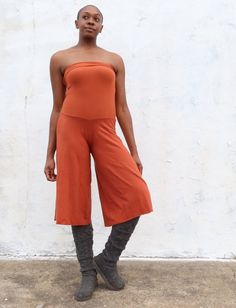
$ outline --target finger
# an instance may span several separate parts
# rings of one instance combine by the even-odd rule
[[[56,174],[55,174],[53,169],[51,169],[50,178],[53,182],[54,181],[56,180]]]
[[[48,168],[48,170],[47,168],[45,173],[48,181],[52,181],[53,177],[53,170]]]
[[[51,182],[53,180],[53,176],[54,172],[52,169],[49,169],[48,172],[48,177]]]
[[[55,181],[56,179],[56,174],[53,174],[51,177],[52,181]]]
[[[49,177],[49,172],[50,171],[46,170],[44,172],[47,179],[48,181],[49,179],[50,175]]]

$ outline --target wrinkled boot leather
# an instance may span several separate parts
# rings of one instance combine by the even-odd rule
[[[91,298],[94,291],[98,284],[97,278],[97,274],[93,271],[93,273],[82,274],[82,277],[81,282],[79,288],[75,291],[74,296],[75,299],[79,301],[83,301],[87,300]]]
[[[117,267],[115,263],[113,262],[105,261],[101,252],[100,254],[94,257],[95,264],[97,271],[101,276],[105,282],[108,288],[112,290],[119,290],[124,288],[125,284],[125,283],[122,277],[119,275]]]
[[[140,216],[122,223],[118,224],[112,226],[112,229],[104,249],[101,253],[94,257],[94,263],[97,271],[101,276],[105,282],[108,288],[112,290],[120,290],[124,288],[125,282],[123,278],[119,275],[117,267],[117,262],[122,252],[125,248],[128,241],[129,241],[130,237],[133,232],[138,221]]]
[[[79,287],[74,294],[74,298],[79,301],[83,301],[88,299],[92,297],[93,292],[98,284],[97,277],[97,273],[95,267],[93,263],[93,248],[92,250],[93,242],[93,230],[92,223],[88,225],[84,225],[72,226],[72,232],[76,248],[77,259],[78,259],[80,266],[80,271],[82,275],[81,282]]]

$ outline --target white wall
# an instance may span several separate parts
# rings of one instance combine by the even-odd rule
[[[53,255],[74,256],[75,252],[70,226],[56,225],[54,221],[55,183],[47,181],[43,172],[49,133],[49,120],[52,107],[52,96],[49,75],[49,59],[53,52],[77,44],[78,32],[73,26],[78,9],[86,4],[96,4],[104,14],[104,29],[97,41],[98,45],[122,55],[126,66],[126,95],[132,115],[137,145],[144,168],[143,176],[148,184],[153,199],[154,213],[143,215],[122,256],[231,258],[236,252],[235,230],[236,226],[236,99],[235,91],[236,71],[236,2],[232,0],[195,0],[103,1],[15,1],[1,1],[0,67],[1,71],[0,93],[1,97],[0,156],[0,197],[1,201],[0,246],[0,255]],[[95,254],[102,249],[110,230],[104,227],[103,223],[95,173],[93,165],[92,196],[93,200],[94,248]],[[118,126],[118,133],[124,139]]]

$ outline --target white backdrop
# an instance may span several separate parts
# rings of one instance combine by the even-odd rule
[[[77,44],[78,33],[73,24],[79,8],[87,4],[97,5],[104,14],[104,28],[97,40],[97,45],[122,55],[126,68],[126,95],[132,116],[136,140],[143,165],[143,176],[149,186],[154,208],[153,213],[142,216],[122,256],[137,257],[179,257],[232,258],[236,253],[235,231],[236,225],[236,99],[235,91],[236,77],[236,2],[232,0],[175,0],[95,1],[91,3],[84,1],[0,1],[1,13],[0,60],[1,75],[0,92],[1,96],[0,157],[0,255],[5,256],[58,256],[76,256],[70,226],[56,225],[54,221],[55,182],[47,182],[43,171],[46,157],[49,129],[49,121],[52,108],[52,97],[49,73],[49,57],[56,51]],[[111,229],[104,227],[94,168],[92,164],[92,187],[94,238],[94,253],[100,252]],[[121,129],[117,126],[117,132],[124,141]]]

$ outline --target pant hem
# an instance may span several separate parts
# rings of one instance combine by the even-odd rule
[[[137,213],[128,217],[123,218],[112,222],[107,220],[105,221],[104,222],[104,226],[106,227],[110,227],[116,224],[122,223],[132,219],[136,217],[140,216],[153,212],[153,209],[146,212],[138,213]]]

